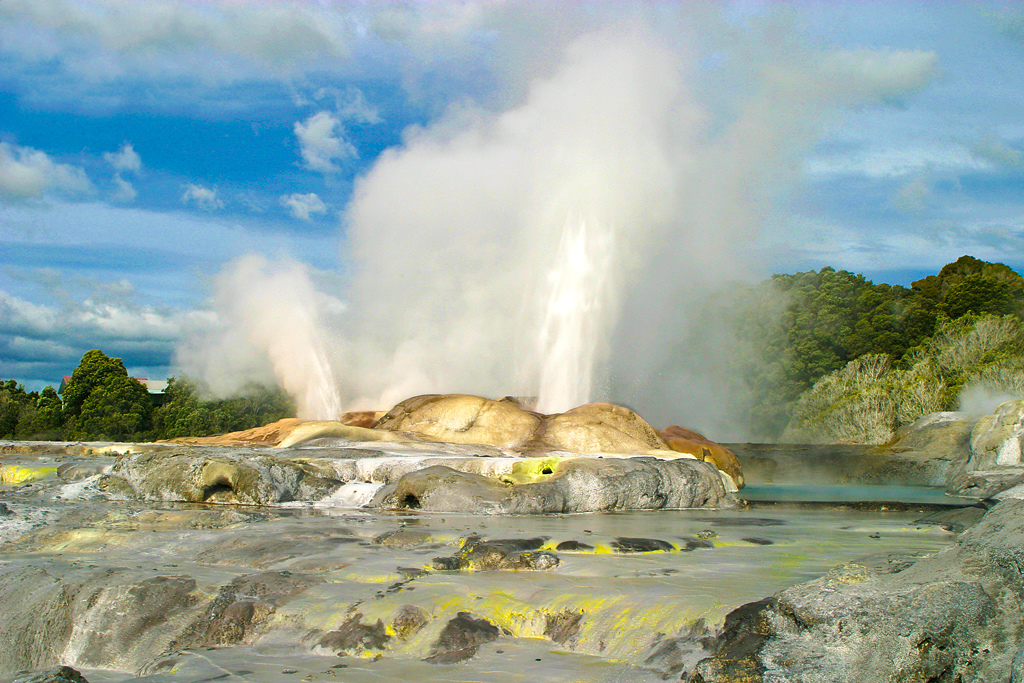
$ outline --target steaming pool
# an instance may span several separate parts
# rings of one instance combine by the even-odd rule
[[[0,518],[0,578],[34,572],[68,585],[89,585],[88,607],[72,616],[70,637],[35,669],[67,663],[80,670],[91,683],[237,681],[276,683],[299,681],[658,681],[673,667],[699,656],[695,642],[720,626],[728,611],[851,562],[884,569],[945,547],[955,534],[923,517],[956,503],[934,488],[904,487],[752,485],[740,493],[750,501],[735,508],[506,517],[407,511],[391,513],[320,503],[264,507],[113,501],[91,496],[52,477],[0,487],[0,497],[10,514]],[[234,596],[270,611],[233,643],[185,643],[177,635],[233,582],[254,575],[283,577],[288,586],[277,593]],[[489,539],[532,539],[558,557],[559,566],[543,571],[438,571],[432,558],[453,556],[462,540],[474,534]],[[463,611],[492,622],[500,631],[465,662],[427,663],[445,625]],[[379,619],[388,637],[381,647],[341,655],[321,643],[323,635],[351,622],[373,627]],[[196,605],[168,604],[164,621],[133,616],[150,599],[138,586],[185,582]],[[391,626],[403,609],[427,616],[424,625],[400,638]],[[26,608],[25,596],[6,589],[0,595],[0,611],[6,621]],[[632,538],[655,541],[661,549],[651,552],[622,552]],[[130,638],[123,629],[135,618]]]

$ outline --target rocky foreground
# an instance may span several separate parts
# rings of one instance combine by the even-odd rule
[[[871,455],[871,462],[904,478],[900,483],[944,484],[952,493],[974,495],[978,504],[934,514],[736,507],[728,473],[694,435],[665,436],[617,409],[600,406],[561,419],[456,396],[457,411],[440,396],[375,418],[371,427],[327,423],[276,426],[273,444],[237,434],[231,443],[124,446],[9,444],[0,473],[0,642],[0,676],[41,683],[128,681],[117,672],[156,683],[241,680],[537,680],[833,681],[1024,681],[1024,500],[1020,441],[1024,431],[1024,402],[1011,402],[980,421],[949,413],[923,420]],[[765,449],[749,472],[781,478],[797,455],[770,456]],[[611,452],[572,453],[565,448],[608,444]],[[591,436],[577,424],[607,413]],[[847,458],[837,471],[855,474],[864,464]],[[671,438],[689,439],[692,453],[672,449]],[[517,515],[604,510],[602,515]]]

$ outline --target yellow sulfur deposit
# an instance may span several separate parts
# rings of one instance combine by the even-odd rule
[[[11,465],[4,465],[0,467],[0,483],[7,485],[14,485],[46,478],[56,474],[57,466],[33,466]]]

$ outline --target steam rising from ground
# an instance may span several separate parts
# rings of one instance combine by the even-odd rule
[[[340,348],[332,349],[328,371],[324,334],[312,303],[318,299],[294,263],[275,266],[246,259],[229,267],[219,278],[218,309],[233,335],[266,352],[281,383],[320,418],[336,409],[329,388],[337,386],[344,408],[386,408],[414,394],[462,391],[488,395],[539,395],[541,410],[555,411],[601,397],[626,402],[655,422],[707,423],[728,408],[722,379],[701,377],[674,365],[679,342],[710,321],[693,320],[690,314],[710,290],[729,278],[764,274],[750,265],[761,229],[824,120],[835,107],[897,97],[926,83],[935,55],[920,53],[805,53],[779,42],[760,63],[751,64],[750,53],[710,61],[685,44],[683,27],[667,30],[636,20],[577,38],[567,46],[561,62],[534,80],[520,103],[497,113],[463,101],[429,127],[407,129],[402,146],[384,152],[356,186],[346,213],[343,257],[353,267]],[[743,89],[724,97],[712,85],[745,68]],[[198,350],[187,357],[211,368],[216,354]],[[723,366],[710,358],[704,368]]]
[[[267,379],[275,381],[296,399],[299,417],[310,419],[338,416],[342,409],[325,336],[322,329],[324,297],[316,291],[303,265],[286,258],[270,264],[263,256],[251,255],[232,262],[217,276],[214,306],[217,312],[219,325],[202,337],[192,337],[179,349],[178,362],[193,374],[204,378],[216,393],[230,393],[245,381]],[[261,374],[270,369],[271,378]]]

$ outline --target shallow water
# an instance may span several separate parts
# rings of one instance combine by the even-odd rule
[[[728,509],[505,517],[408,512],[390,514],[337,506],[331,502],[259,508],[221,505],[152,504],[91,498],[87,486],[43,477],[0,486],[0,498],[14,514],[0,520],[0,573],[31,565],[59,577],[115,568],[124,577],[193,577],[202,593],[211,597],[234,578],[268,570],[314,577],[317,583],[279,604],[267,625],[241,645],[136,654],[102,669],[80,665],[93,627],[81,622],[59,662],[79,667],[92,683],[238,681],[258,682],[427,680],[432,681],[659,681],[666,663],[650,658],[667,639],[718,628],[728,611],[852,561],[884,568],[945,547],[954,536],[938,526],[914,522],[943,499],[933,490],[834,488],[813,495],[809,489],[745,489],[766,502]],[[561,562],[549,571],[435,571],[431,559],[455,554],[462,539],[475,534],[491,539],[542,537]],[[426,625],[404,641],[393,637],[377,657],[339,656],[316,646],[319,634],[337,628],[355,613],[366,623],[390,623],[397,612],[411,604],[430,616]],[[464,663],[440,665],[424,662],[445,623],[459,612],[470,612],[496,623],[505,633]],[[623,538],[653,539],[671,544],[668,552],[626,553],[614,551]],[[896,497],[910,506],[787,505],[784,500],[892,500]],[[573,635],[557,643],[549,632],[552,617],[561,614],[583,614]],[[592,546],[582,551],[556,550],[563,540]],[[40,459],[39,467],[54,467],[60,459]],[[385,545],[381,535],[398,532]]]

